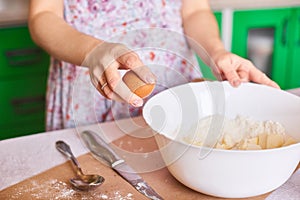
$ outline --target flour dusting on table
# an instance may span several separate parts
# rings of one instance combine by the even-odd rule
[[[71,188],[67,183],[55,179],[44,182],[31,181],[29,185],[16,188],[14,194],[9,197],[12,199],[21,199],[26,194],[30,194],[31,199],[35,199],[64,200],[78,199],[83,200],[97,199],[110,200],[130,200],[134,199],[132,193],[126,193],[119,191],[101,191],[101,188],[93,191],[85,192],[77,191]]]

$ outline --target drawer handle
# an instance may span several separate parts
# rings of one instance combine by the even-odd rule
[[[13,99],[10,102],[13,108],[14,113],[19,115],[32,114],[42,111],[44,111],[45,107],[45,96],[43,95],[39,95],[41,96],[28,97]]]
[[[9,65],[15,67],[19,66],[36,64],[42,60],[42,55],[43,51],[39,48],[27,48],[25,49],[18,49],[6,51],[5,54],[8,60]]]

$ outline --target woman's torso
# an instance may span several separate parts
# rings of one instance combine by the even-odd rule
[[[177,0],[116,0],[112,1],[106,0],[64,0],[64,12],[65,20],[72,26],[79,31],[107,41],[123,43],[136,52],[141,58],[145,65],[149,67],[157,77],[157,84],[153,95],[164,89],[187,82],[194,78],[201,76],[194,53],[189,48],[184,37],[183,32],[181,16],[181,1]],[[48,84],[47,103],[47,129],[50,130],[83,125],[97,122],[117,119],[139,114],[142,109],[136,109],[128,105],[107,100],[99,94],[91,84],[89,74],[86,68],[75,66],[71,64],[52,59]]]

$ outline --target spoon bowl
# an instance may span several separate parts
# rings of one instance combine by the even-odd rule
[[[75,188],[82,191],[87,191],[92,190],[96,188],[102,184],[105,180],[104,177],[101,176],[96,174],[87,174],[87,175],[83,173],[79,163],[78,161],[73,154],[69,146],[69,145],[62,141],[57,141],[56,143],[56,147],[58,151],[59,151],[66,156],[71,160],[76,170],[76,178],[71,178],[70,181],[71,185]]]
[[[88,191],[92,190],[96,188],[104,182],[104,178],[102,176],[96,175],[84,175],[88,177],[88,181],[84,181],[80,178],[71,178],[70,181],[71,185],[75,188],[82,191]]]

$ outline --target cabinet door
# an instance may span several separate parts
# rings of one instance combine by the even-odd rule
[[[291,41],[290,43],[291,47],[291,51],[292,51],[290,55],[291,59],[288,60],[288,65],[292,67],[288,75],[287,87],[290,88],[295,88],[300,87],[300,8],[296,9],[294,9],[293,16],[293,24],[291,32]]]
[[[35,45],[30,36],[27,26],[23,26],[0,28],[0,94],[0,139],[4,139],[17,136],[26,135],[38,132],[43,132],[45,129],[45,100],[47,73],[49,66],[49,56],[41,49]]]
[[[285,9],[253,10],[251,10],[234,12],[232,48],[232,52],[249,59],[260,69],[280,85],[283,89],[287,88],[287,75],[289,68],[287,60],[290,52],[289,45],[289,34],[292,27],[290,20],[292,12],[290,8]]]
[[[197,59],[202,73],[203,77],[211,80],[216,80],[216,79],[211,70],[209,66],[207,66],[197,55]],[[215,12],[214,14],[216,18],[219,28],[220,34],[222,30],[221,24],[222,22],[222,13],[220,12]]]
[[[13,77],[20,76],[27,76],[28,74],[47,73],[49,65],[49,57],[41,48],[37,47],[31,39],[28,28],[26,26],[22,27],[0,28],[0,43],[1,41],[0,50],[0,79],[9,79]]]
[[[0,139],[8,138],[14,136],[25,135],[33,133],[37,131],[40,132],[44,131],[45,117],[45,101],[46,79],[46,74],[32,78],[30,77],[24,77],[19,79],[15,79],[3,81],[0,81],[0,89],[1,93],[0,100]]]

